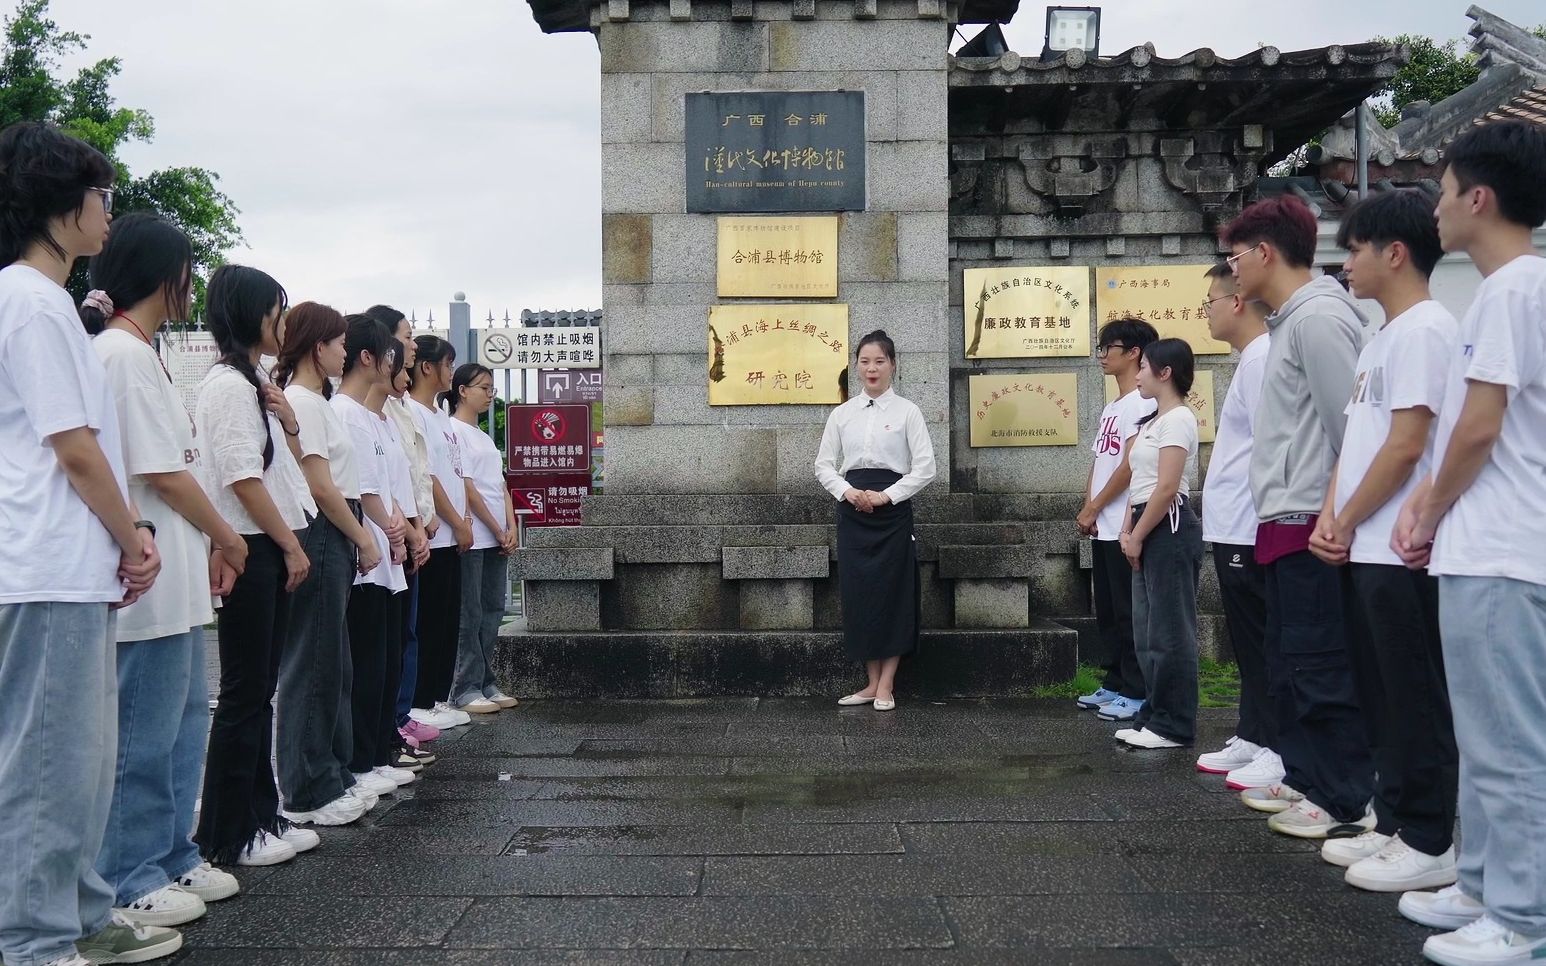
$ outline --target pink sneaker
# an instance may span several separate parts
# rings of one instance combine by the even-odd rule
[[[415,748],[421,744],[432,741],[438,738],[441,733],[438,729],[415,720],[410,719],[406,725],[400,729],[400,733],[404,739],[412,743]]]

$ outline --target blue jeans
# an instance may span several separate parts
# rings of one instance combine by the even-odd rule
[[[475,699],[489,696],[497,691],[492,663],[500,625],[503,619],[507,577],[507,558],[496,548],[470,550],[461,556],[461,604],[458,646],[450,703],[459,707]]]
[[[100,851],[112,796],[117,735],[113,618],[105,603],[30,602],[0,605],[0,763],[0,955],[7,966],[36,966],[73,953],[75,940],[107,926],[114,895],[92,865]]]
[[[95,868],[116,892],[118,907],[168,886],[203,861],[191,837],[209,725],[205,671],[205,646],[202,627],[183,634],[116,645],[119,684],[117,774],[106,836]]]

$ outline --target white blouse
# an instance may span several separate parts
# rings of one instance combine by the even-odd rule
[[[195,416],[198,437],[203,440],[203,476],[206,490],[216,510],[243,536],[263,533],[230,487],[243,479],[261,479],[287,527],[297,531],[307,527],[307,517],[318,512],[305,480],[288,446],[285,431],[275,415],[259,413],[257,392],[237,370],[223,364],[214,366],[199,387]],[[266,471],[261,462],[266,439],[273,441],[273,459]],[[269,384],[268,373],[258,369],[260,383]]]
[[[835,499],[841,500],[849,487],[844,477],[853,469],[885,469],[902,474],[902,478],[883,491],[893,503],[900,503],[921,491],[935,477],[935,463],[931,441],[918,406],[888,390],[876,399],[862,393],[837,407],[829,416],[814,465],[816,478]]]

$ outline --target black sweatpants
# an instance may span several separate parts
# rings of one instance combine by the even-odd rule
[[[389,589],[373,584],[357,584],[352,588],[347,611],[350,650],[353,665],[352,712],[353,745],[349,768],[355,775],[370,772],[377,766],[390,763],[389,756],[395,748],[395,741],[383,750],[383,720],[394,719],[396,687],[401,671],[400,621]],[[388,699],[387,684],[393,685]]]
[[[1264,569],[1255,561],[1254,546],[1214,543],[1213,559],[1220,587],[1226,624],[1241,683],[1237,737],[1260,746],[1276,749],[1272,715],[1268,690],[1265,645],[1267,610]]]
[[[419,643],[418,675],[416,680],[413,707],[431,709],[435,703],[449,700],[457,652],[461,603],[461,569],[460,556],[454,547],[432,549],[429,559],[419,573],[419,598],[416,630]]]
[[[1133,700],[1144,700],[1147,693],[1134,642],[1132,608],[1134,571],[1121,550],[1119,541],[1092,540],[1094,606],[1098,631],[1103,645],[1101,664],[1105,674],[1101,687]]]
[[[1437,580],[1426,573],[1395,565],[1355,563],[1350,565],[1353,590],[1349,603],[1349,642],[1354,674],[1376,772],[1374,803],[1380,833],[1399,835],[1408,846],[1430,855],[1441,855],[1451,846],[1458,795],[1458,760],[1439,633]]]

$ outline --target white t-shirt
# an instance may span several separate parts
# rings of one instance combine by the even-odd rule
[[[393,501],[386,447],[388,442],[383,426],[385,418],[374,413],[348,395],[340,392],[332,396],[330,404],[342,423],[354,447],[361,495],[379,495],[389,516]],[[407,588],[401,564],[392,564],[390,542],[385,532],[365,513],[364,524],[374,537],[381,559],[376,568],[364,575],[355,576],[354,584],[372,584],[384,587],[395,592]]]
[[[157,526],[155,539],[163,565],[153,587],[134,604],[118,612],[115,632],[118,642],[146,641],[186,633],[213,620],[208,573],[209,542],[201,531],[163,501],[144,475],[186,471],[198,480],[202,467],[193,424],[179,393],[161,367],[155,351],[140,338],[122,330],[107,329],[94,338],[93,345],[104,366],[114,398],[123,442],[123,460],[131,495],[141,516]]]
[[[283,426],[272,413],[260,414],[257,392],[241,373],[226,364],[215,364],[198,388],[195,413],[196,436],[200,440],[204,487],[218,513],[241,535],[255,535],[263,532],[230,488],[234,483],[248,479],[260,479],[287,527],[295,532],[304,529],[317,510],[300,469],[288,447]],[[263,451],[268,438],[273,441],[273,457],[266,471],[263,466]],[[270,384],[267,374],[261,367],[257,371],[260,384]]]
[[[445,413],[431,409],[410,398],[407,404],[415,419],[423,421],[431,474],[439,481],[448,500],[459,515],[466,516],[466,499],[459,440]],[[450,521],[442,520],[441,525],[430,542],[431,549],[450,548],[456,545]]]
[[[1452,315],[1435,300],[1417,304],[1379,329],[1360,353],[1351,398],[1345,411],[1347,418],[1336,481],[1335,512],[1340,514],[1357,489],[1389,435],[1394,411],[1425,407],[1436,415],[1443,409],[1450,361],[1453,357],[1459,329]],[[1404,485],[1384,504],[1355,529],[1349,557],[1352,562],[1401,566],[1402,562],[1388,544],[1401,506],[1431,468],[1431,446],[1425,446],[1425,453]]]
[[[71,429],[91,427],[125,497],[128,493],[117,415],[102,365],[81,325],[72,297],[48,277],[27,266],[13,265],[0,269],[0,542],[7,560],[0,568],[0,604],[49,601],[95,603],[121,601],[124,591],[117,575],[121,554],[116,541],[75,490],[53,452],[47,437]]]
[[[1207,542],[1253,547],[1259,522],[1250,487],[1249,472],[1253,435],[1253,416],[1259,401],[1269,345],[1269,336],[1263,332],[1243,349],[1221,409],[1203,491],[1202,513],[1203,537]]]
[[[293,382],[283,390],[296,416],[299,433],[299,445],[304,457],[319,456],[328,462],[331,481],[345,499],[358,500],[360,495],[359,475],[352,442],[329,400],[319,393]]]
[[[1546,584],[1546,257],[1520,256],[1484,279],[1460,326],[1460,336],[1452,358],[1445,401],[1440,417],[1433,466],[1439,467],[1464,402],[1468,380],[1506,386],[1508,401],[1499,437],[1475,481],[1458,499],[1438,528],[1429,570],[1433,574],[1506,577],[1539,585]]]
[[[472,479],[474,487],[496,521],[504,519],[506,494],[500,456],[494,441],[481,429],[453,417],[450,421],[460,443],[465,478]],[[499,545],[499,537],[474,513],[473,518],[473,549],[488,549]]]
[[[385,411],[393,423],[407,461],[410,476],[412,500],[402,505],[405,515],[417,517],[424,523],[434,512],[425,426],[408,404],[410,398],[405,394],[403,398],[388,397],[385,403]]]
[[[1095,455],[1089,498],[1098,495],[1121,466],[1127,441],[1136,434],[1138,421],[1156,409],[1156,402],[1151,399],[1144,399],[1135,389],[1110,403],[1103,410],[1097,436],[1091,448]],[[1115,498],[1102,509],[1097,518],[1097,540],[1118,540],[1129,505],[1129,493],[1122,493]]]
[[[1190,495],[1190,481],[1195,475],[1199,441],[1196,419],[1189,406],[1183,404],[1143,425],[1134,441],[1129,458],[1132,474],[1130,493],[1130,506],[1147,503],[1158,484],[1160,450],[1169,447],[1185,448],[1186,458],[1177,493],[1182,498]]]

